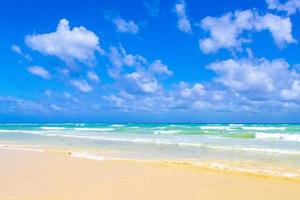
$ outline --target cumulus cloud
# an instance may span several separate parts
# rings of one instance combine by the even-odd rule
[[[223,48],[233,50],[240,50],[243,43],[251,42],[250,38],[244,38],[243,34],[251,32],[256,32],[266,30],[270,32],[273,38],[276,45],[280,48],[287,44],[294,43],[296,42],[292,35],[292,25],[291,21],[289,17],[283,17],[272,14],[260,15],[254,10],[247,10],[243,11],[236,11],[233,13],[228,13],[220,17],[205,17],[201,22],[201,26],[204,30],[209,32],[211,36],[199,40],[199,44],[201,49],[204,53],[214,53]]]
[[[291,15],[297,12],[300,8],[300,0],[288,0],[284,2],[286,3],[280,3],[280,1],[278,0],[266,0],[266,2],[268,6],[269,9],[280,11],[284,11],[285,12],[289,15]]]
[[[282,59],[268,60],[264,58],[246,58],[244,59],[230,59],[222,61],[218,61],[208,65],[208,68],[214,71],[217,75],[215,81],[222,84],[232,90],[238,94],[252,99],[255,98],[264,98],[276,100],[281,100],[280,96],[285,96],[286,98],[293,97],[294,92],[298,90],[297,80],[300,80],[300,74],[295,71],[296,70],[291,69],[288,63]],[[291,86],[291,89],[288,88]]]
[[[50,104],[50,108],[56,111],[62,111],[63,109],[63,108],[55,104]]]
[[[132,90],[137,91],[141,91],[145,93],[152,93],[156,92],[159,88],[159,86],[158,82],[156,78],[142,71],[138,71],[140,72],[135,72],[129,73],[125,75],[124,76],[125,79],[127,84],[130,85]]]
[[[192,31],[190,22],[186,14],[186,5],[184,0],[182,0],[176,4],[175,5],[175,13],[177,14],[178,20],[177,25],[178,29],[182,31],[187,33],[191,33]]]
[[[114,47],[110,47],[110,52],[108,55],[110,61],[114,67],[114,70],[122,70],[123,66],[127,66],[131,67],[136,66],[134,67],[142,66],[147,64],[147,60],[143,57],[141,55],[137,55],[127,54],[124,48],[120,45],[120,47],[118,48]]]
[[[284,99],[289,100],[300,100],[300,79],[298,80],[293,81],[292,86],[291,84],[291,88],[287,89],[283,89],[281,92],[281,95]]]
[[[38,66],[30,66],[32,67],[28,67],[27,70],[28,72],[32,74],[40,77],[44,79],[51,79],[51,75],[49,71],[48,71],[42,67]]]
[[[209,90],[200,83],[194,83],[194,84],[183,82],[178,83],[180,84],[176,84],[174,88],[169,90],[163,90],[158,93],[152,93],[145,95],[141,95],[122,90],[120,92],[109,95],[103,96],[104,100],[112,106],[122,110],[131,111],[135,111],[146,110],[150,112],[176,111],[193,110],[204,110],[208,109],[213,110],[219,110],[224,108],[228,106],[228,102],[224,101],[224,96],[223,92],[215,90]],[[229,97],[228,93],[226,97]]]
[[[0,113],[3,114],[11,113],[14,114],[33,114],[31,113],[37,114],[35,113],[43,114],[46,112],[47,108],[40,102],[35,102],[31,100],[29,100],[18,98],[7,96],[0,96]]]
[[[71,80],[70,83],[72,85],[78,89],[80,91],[85,93],[90,92],[91,92],[93,88],[90,86],[86,80]]]
[[[90,78],[88,79],[92,81],[99,82],[100,80],[99,76],[94,72],[92,71],[90,71],[87,73],[87,77]]]
[[[180,88],[179,93],[182,98],[187,99],[198,99],[203,96],[206,92],[205,93],[205,89],[203,85],[199,83],[196,83],[191,86],[188,84],[184,82],[180,82],[179,86]]]
[[[142,70],[136,70],[135,65],[128,66],[128,72],[123,64],[117,66],[126,71],[117,75],[121,76],[116,81],[122,83],[117,87],[119,92],[104,96],[104,101],[109,103],[109,105],[116,108],[127,112],[144,110],[153,112],[176,111],[224,111],[232,113],[237,112],[239,113],[244,111],[248,113],[274,112],[291,110],[300,108],[300,73],[288,64],[285,60],[281,59],[268,60],[264,58],[257,58],[253,56],[245,58],[224,60],[213,62],[206,67],[215,72],[216,76],[212,81],[208,81],[204,83],[199,82],[191,83],[182,81],[173,85],[168,89],[162,89],[156,76],[150,76],[146,72],[147,67],[142,64]],[[138,58],[131,54],[132,61]],[[139,60],[136,64],[144,63]],[[124,87],[124,85],[129,86],[131,88]],[[143,91],[140,93],[135,91]],[[132,65],[132,62],[127,63]]]
[[[149,71],[153,73],[160,74],[170,76],[174,75],[173,74],[173,72],[169,70],[167,65],[163,64],[161,60],[158,60],[154,61],[151,65],[150,63],[149,70]]]
[[[29,47],[46,55],[56,56],[62,60],[69,65],[73,65],[75,61],[76,61],[90,65],[92,64],[95,58],[95,51],[101,51],[99,44],[99,39],[97,35],[91,31],[82,26],[78,27],[70,28],[68,19],[61,19],[57,27],[56,31],[51,33],[39,34],[27,35],[25,38],[25,42]]]
[[[172,71],[169,70],[167,65],[164,65],[160,60],[156,60],[150,64],[142,55],[137,55],[127,54],[122,46],[118,48],[112,46],[110,49],[109,59],[112,64],[112,68],[109,69],[109,74],[119,85],[122,88],[135,93],[153,93],[158,91],[161,89],[161,85],[159,83],[157,75],[165,74],[169,76],[172,75]]]
[[[137,24],[133,21],[131,20],[127,21],[123,19],[119,18],[117,18],[113,20],[113,22],[115,26],[117,31],[127,33],[137,34],[139,32],[139,28]]]
[[[24,53],[20,47],[21,46],[16,45],[12,45],[11,48],[12,51],[24,57],[26,60],[31,61],[32,59],[30,55]]]

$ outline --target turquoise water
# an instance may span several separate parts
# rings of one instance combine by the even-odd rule
[[[300,124],[82,124],[67,123],[63,124],[0,124],[0,148],[10,148],[22,150],[57,151],[69,152],[73,156],[99,160],[112,159],[138,160],[149,161],[164,161],[180,163],[185,163],[202,166],[215,168],[223,170],[230,170],[251,173],[255,173],[278,176],[293,177],[300,177]]]

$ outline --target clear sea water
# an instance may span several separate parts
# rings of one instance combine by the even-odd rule
[[[68,152],[71,156],[75,156],[90,159],[105,160],[107,159],[116,160],[162,161],[189,164],[197,166],[214,168],[222,170],[237,171],[245,173],[251,173],[296,178],[300,178],[300,124],[99,124],[62,123],[58,124],[0,124],[0,147],[5,148],[26,150]]]

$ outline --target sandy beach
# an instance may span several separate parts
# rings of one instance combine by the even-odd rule
[[[130,161],[101,161],[84,159],[72,157],[67,154],[13,150],[2,150],[0,152],[1,163],[0,168],[0,200],[66,200],[83,199],[87,200],[102,199],[160,199],[164,200],[173,199],[220,199],[224,200],[243,199],[286,199],[293,200],[300,199],[300,181],[279,178],[259,177],[248,175],[229,173],[199,168],[177,164],[155,163],[145,163]]]

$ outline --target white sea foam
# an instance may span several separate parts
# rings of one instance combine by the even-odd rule
[[[230,130],[230,127],[226,126],[201,126],[200,129],[205,130]]]
[[[278,140],[291,141],[300,142],[300,134],[290,134],[274,133],[270,133],[256,132],[255,137],[255,138],[260,139],[269,139]]]
[[[238,147],[230,146],[219,146],[207,145],[206,147],[215,149],[226,150],[244,151],[249,152],[267,153],[284,154],[296,155],[300,155],[300,151],[294,150],[285,149],[267,148],[249,147],[244,147],[236,146]]]
[[[270,168],[266,166],[265,167],[249,166],[237,166],[224,163],[220,162],[214,162],[188,161],[164,160],[164,162],[179,164],[188,164],[200,167],[206,167],[218,170],[225,171],[238,172],[252,174],[257,174],[271,176],[290,178],[297,178],[299,177],[299,173],[292,171],[288,171],[284,169],[278,169]],[[119,158],[103,157],[95,153],[87,152],[75,152],[71,154],[71,156],[80,158],[96,160],[127,160],[141,162],[147,162],[144,160],[129,159],[123,158]],[[153,162],[158,162],[154,160]]]
[[[65,130],[69,128],[61,127],[42,127],[39,129],[46,130]]]
[[[43,152],[45,151],[43,149],[35,148],[24,146],[18,145],[4,144],[0,144],[0,149],[14,150],[27,151]]]
[[[118,124],[115,124],[111,125],[111,127],[124,127],[126,125]]]
[[[242,124],[229,124],[229,126],[234,127],[240,127],[244,125]]]
[[[188,146],[195,147],[201,147],[221,150],[234,151],[256,152],[261,153],[269,153],[297,155],[300,155],[300,151],[287,149],[266,148],[258,147],[253,147],[233,146],[229,146],[213,145],[205,144],[198,142],[188,142],[178,141],[181,139],[175,140],[171,140],[159,138],[130,138],[114,137],[100,136],[76,135],[56,134],[52,133],[48,134],[43,134],[36,132],[34,133],[29,133],[31,134],[44,136],[55,137],[77,138],[84,139],[98,140],[116,142],[129,142],[136,143],[149,144],[170,145]]]
[[[156,130],[152,132],[155,134],[175,134],[181,132],[181,130]]]
[[[37,131],[31,130],[14,130],[4,129],[0,129],[0,133],[20,133],[33,134],[37,133]]]
[[[278,169],[270,168],[266,166],[265,167],[249,166],[237,166],[220,162],[210,162],[192,161],[170,160],[163,160],[165,162],[179,164],[188,164],[200,167],[206,167],[218,170],[225,171],[238,172],[252,174],[257,174],[271,176],[290,178],[297,178],[299,177],[299,173],[292,171],[288,171],[284,169]],[[147,160],[132,159],[107,157],[100,156],[100,155],[95,153],[89,152],[75,152],[71,154],[71,156],[80,158],[96,160],[126,160],[140,162],[147,162]],[[157,162],[156,160],[152,160],[152,162]],[[159,162],[162,160],[157,160]]]
[[[79,131],[99,131],[100,132],[113,131],[116,129],[112,128],[74,128],[74,130]]]
[[[195,141],[193,138],[189,138],[189,139],[176,137],[168,138],[155,137],[151,138],[139,137],[133,137],[135,136],[128,137],[106,136],[96,135],[98,136],[90,135],[77,135],[67,134],[49,133],[34,131],[27,131],[24,133],[43,136],[54,137],[76,138],[85,139],[115,142],[127,142],[145,144],[171,145],[185,146],[198,147],[208,148],[213,149],[231,151],[239,151],[252,152],[274,154],[283,154],[296,155],[300,155],[300,150],[276,148],[255,147],[247,146],[249,147],[241,146],[234,146],[214,145],[206,144],[199,141]],[[292,141],[300,141],[300,135],[292,134],[288,135],[284,134],[256,133],[256,138],[263,139],[277,139]],[[11,130],[5,130],[5,133],[11,133]],[[18,133],[20,133],[20,130],[14,130]]]
[[[75,152],[71,153],[71,156],[74,157],[83,158],[95,160],[107,160],[107,159],[95,153],[89,152]]]
[[[299,174],[295,172],[290,172],[282,170],[278,170],[266,167],[262,168],[254,167],[246,167],[240,166],[242,167],[216,162],[204,163],[198,162],[200,163],[195,162],[191,164],[204,167],[209,167],[215,169],[228,171],[232,171],[244,173],[255,174],[260,174],[264,175],[282,177],[291,178],[295,178],[299,177]]]
[[[75,126],[85,126],[85,124],[83,123],[79,123],[75,124]]]
[[[269,131],[274,130],[286,130],[286,127],[262,127],[250,126],[246,126],[244,127],[240,127],[244,130],[248,130],[261,131],[266,131],[271,130]]]
[[[47,136],[54,136],[67,137],[74,138],[89,139],[106,141],[119,142],[129,142],[136,143],[151,144],[172,145],[186,146],[197,147],[201,147],[213,149],[232,151],[241,151],[250,152],[278,154],[300,155],[300,151],[296,150],[284,149],[269,148],[255,147],[230,146],[213,145],[205,144],[198,142],[188,142],[174,141],[150,138],[124,138],[116,137],[94,136],[81,136],[52,134],[48,134]]]

